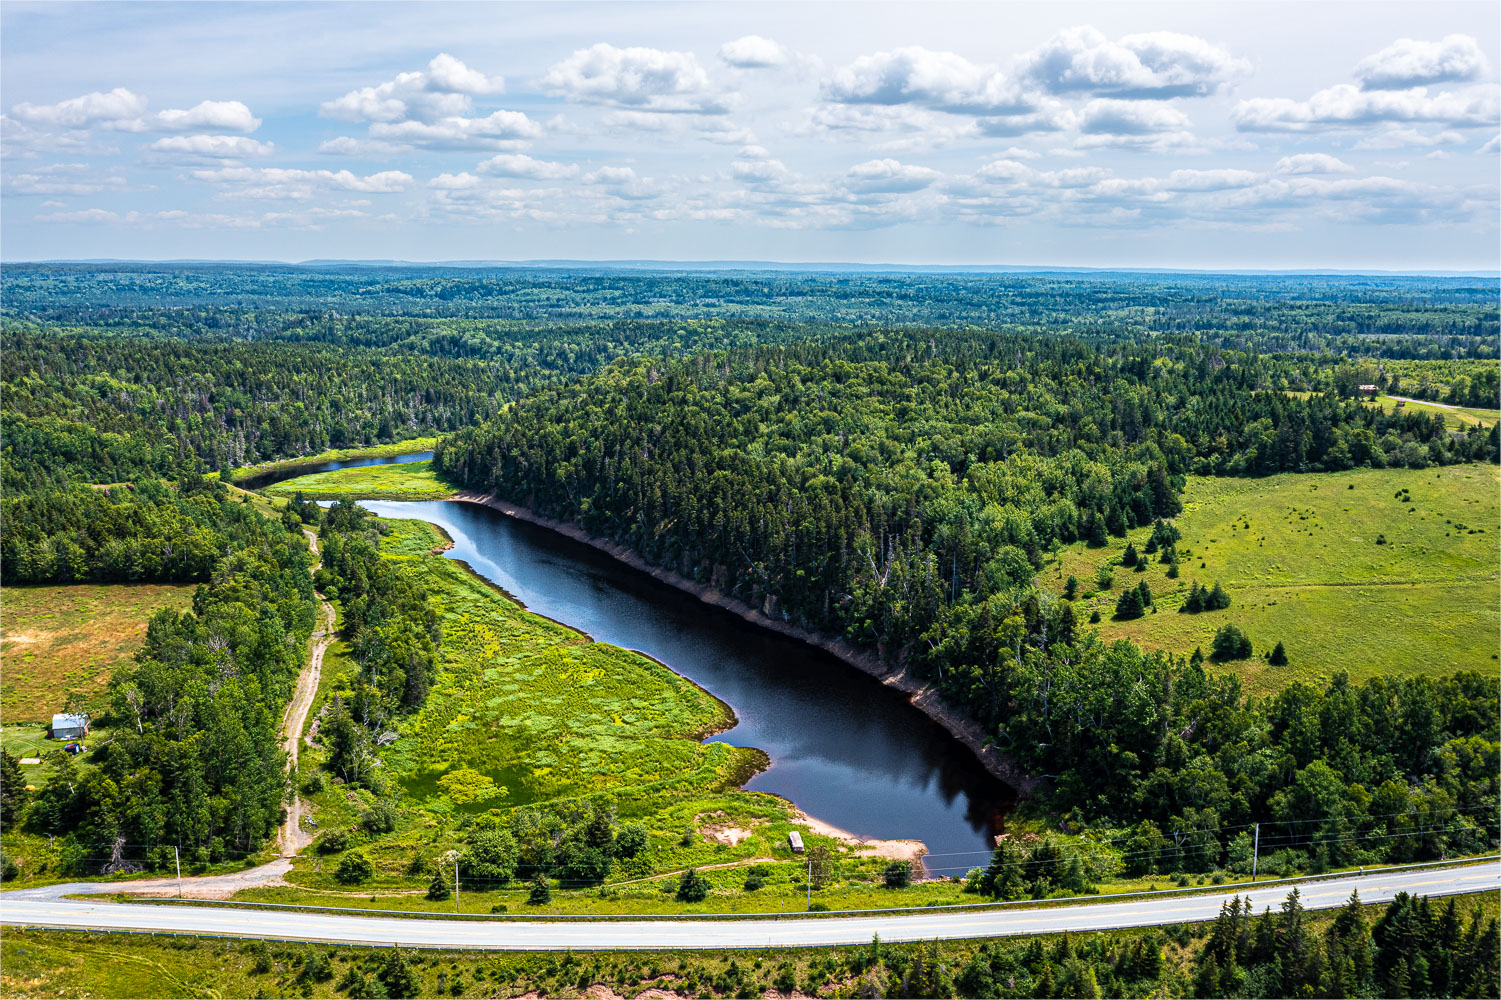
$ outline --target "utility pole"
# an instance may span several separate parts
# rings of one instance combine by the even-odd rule
[[[456,855],[454,860],[455,878],[454,887],[455,909],[455,913],[459,914],[460,910],[459,899],[459,863],[458,858]]]
[[[180,856],[178,847],[174,845],[174,858],[176,866],[179,894],[179,898],[183,898],[180,862]]]
[[[1253,853],[1253,865],[1252,876],[1253,882],[1256,881],[1259,856],[1259,823],[1255,823],[1254,828]]]
[[[811,908],[811,866],[812,858],[810,853],[808,860],[808,869],[807,880],[808,884],[807,893],[808,907]]]

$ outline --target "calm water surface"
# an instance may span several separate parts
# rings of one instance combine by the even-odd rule
[[[598,640],[645,652],[701,685],[734,708],[739,724],[711,739],[763,749],[772,763],[745,787],[785,796],[813,816],[867,837],[922,839],[933,855],[927,865],[934,874],[957,874],[985,862],[989,843],[1015,793],[984,770],[971,753],[889,687],[820,650],[754,626],[725,611],[704,604],[585,545],[478,505],[450,502],[361,501],[379,516],[423,519],[442,527],[456,542],[447,557],[462,560],[536,612],[569,624]]]

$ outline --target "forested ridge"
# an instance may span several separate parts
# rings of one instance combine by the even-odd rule
[[[1229,862],[1250,822],[1285,822],[1274,844],[1294,867],[1442,856],[1495,843],[1498,690],[1495,677],[1463,672],[1444,680],[1390,678],[1355,687],[1339,676],[1323,691],[1297,683],[1266,703],[1247,699],[1234,679],[1187,659],[1096,640],[1066,602],[1030,586],[1045,551],[1078,538],[1096,541],[1174,516],[1186,472],[1244,474],[1468,461],[1496,454],[1495,431],[1451,435],[1434,416],[1386,414],[1332,391],[1303,398],[1268,390],[1282,370],[1276,359],[1219,350],[1097,349],[1078,341],[975,334],[889,336],[616,364],[597,376],[534,394],[483,425],[440,441],[434,466],[455,482],[500,495],[629,547],[651,561],[800,626],[842,637],[926,678],[1032,774],[1051,777],[1055,804],[1113,839],[1147,871],[1211,871]],[[1047,895],[1051,885],[1025,885],[999,891]]]

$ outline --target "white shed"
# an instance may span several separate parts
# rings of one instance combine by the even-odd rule
[[[789,844],[793,853],[799,854],[804,853],[804,845],[799,831],[791,831],[788,836]]]
[[[51,728],[53,738],[61,740],[72,740],[81,738],[88,733],[89,717],[85,714],[77,714],[59,713],[53,715]]]

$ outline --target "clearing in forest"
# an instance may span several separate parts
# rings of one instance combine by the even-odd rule
[[[89,701],[102,693],[116,665],[128,662],[142,643],[149,618],[162,607],[187,608],[195,588],[191,585],[145,584],[75,584],[6,587],[0,597],[0,652],[5,664],[0,684],[0,710],[8,727],[19,722],[44,722],[63,709],[68,694],[77,693]]]
[[[1208,655],[1215,631],[1228,622],[1239,626],[1253,642],[1254,658],[1227,663],[1255,692],[1274,692],[1293,680],[1313,681],[1344,668],[1355,680],[1383,673],[1447,674],[1459,668],[1495,672],[1501,633],[1501,558],[1498,554],[1498,467],[1478,464],[1443,468],[1371,470],[1249,478],[1190,477],[1178,519],[1180,578],[1169,579],[1157,553],[1148,557],[1144,573],[1115,564],[1111,588],[1101,589],[1096,578],[1102,564],[1119,562],[1126,542],[1114,538],[1106,548],[1066,547],[1042,573],[1041,582],[1059,592],[1070,574],[1077,578],[1084,610],[1099,609],[1102,639],[1126,638],[1148,647],[1188,653],[1198,646]],[[1233,600],[1229,609],[1188,615],[1177,613],[1193,581],[1210,588],[1218,580]],[[1156,611],[1131,621],[1114,621],[1115,602],[1122,591],[1145,580],[1152,590]],[[1280,641],[1286,647],[1288,666],[1271,666],[1262,657]],[[1128,540],[1141,552],[1151,530],[1131,530]]]
[[[300,491],[309,500],[329,500],[350,497],[395,500],[439,500],[453,495],[455,488],[443,482],[433,473],[431,460],[426,461],[357,467],[312,474],[281,482],[268,487],[264,491],[267,495],[279,498],[290,498]]]

